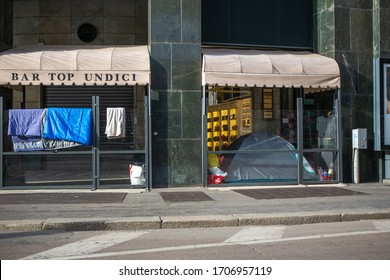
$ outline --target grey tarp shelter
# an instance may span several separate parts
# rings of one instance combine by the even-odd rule
[[[225,183],[232,183],[240,181],[251,182],[251,181],[262,182],[270,182],[275,181],[280,182],[287,181],[298,180],[298,175],[296,171],[298,156],[295,152],[294,146],[286,140],[279,136],[269,133],[251,133],[239,137],[228,146],[227,150],[236,150],[240,152],[234,155],[229,153],[225,155],[220,167],[222,170],[227,172],[225,179]],[[313,180],[318,179],[318,175],[306,159],[303,157],[303,173],[304,179]]]

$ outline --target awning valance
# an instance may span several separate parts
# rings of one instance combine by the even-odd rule
[[[5,51],[0,53],[0,85],[109,85],[133,85],[137,84],[144,85],[150,83],[150,65],[149,54],[147,46],[82,46],[68,45],[64,46],[44,45],[36,45],[34,46],[24,46]]]
[[[337,62],[333,59],[309,52],[288,51],[248,50],[224,49],[203,49],[203,58],[202,81],[203,85],[219,85],[223,86],[228,85],[270,87],[292,87],[315,88],[336,88],[340,87],[340,74]]]

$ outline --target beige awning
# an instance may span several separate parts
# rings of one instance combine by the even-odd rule
[[[218,85],[223,86],[227,85],[234,86],[285,87],[322,88],[340,88],[340,74],[337,62],[333,59],[309,52],[286,51],[247,50],[225,49],[203,49],[203,58],[202,81],[202,85]]]
[[[44,45],[37,45],[20,47],[5,51],[0,53],[0,85],[115,85],[134,85],[136,84],[145,85],[150,83],[150,67],[149,54],[147,46],[82,46],[68,45],[64,46]]]

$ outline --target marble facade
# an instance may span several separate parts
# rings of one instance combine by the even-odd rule
[[[98,26],[99,34],[94,44],[149,44],[151,59],[152,138],[153,186],[158,187],[197,186],[201,184],[202,171],[201,162],[201,113],[202,109],[201,74],[201,4],[201,0],[89,0],[82,1],[27,0],[0,0],[1,25],[0,36],[0,50],[24,44],[82,44],[76,33],[77,26],[84,22],[90,22]],[[362,152],[363,162],[372,167],[362,169],[362,181],[379,181],[381,176],[381,153],[373,151],[373,58],[390,58],[390,0],[313,0],[314,8],[314,51],[333,58],[339,63],[342,81],[340,93],[342,109],[344,175],[343,182],[352,182],[352,145],[351,136],[353,128],[367,128],[369,137],[369,150]]]

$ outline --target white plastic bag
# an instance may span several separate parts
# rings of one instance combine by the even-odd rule
[[[144,185],[146,184],[146,180],[144,176],[144,165],[141,166],[133,165],[130,164],[129,167],[130,179],[131,185]]]

